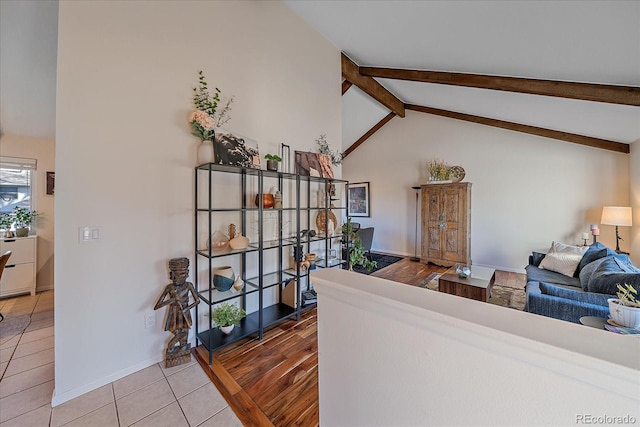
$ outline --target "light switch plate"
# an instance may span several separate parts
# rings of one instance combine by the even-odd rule
[[[78,228],[78,239],[79,243],[88,243],[100,239],[100,227],[94,226],[82,226]]]

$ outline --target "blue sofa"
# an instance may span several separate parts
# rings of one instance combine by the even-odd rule
[[[616,288],[618,283],[629,283],[635,287],[640,286],[640,269],[634,266],[627,255],[619,254],[598,242],[590,247],[585,253],[572,277],[538,267],[545,255],[534,251],[529,258],[529,264],[526,268],[527,279],[525,311],[575,323],[579,323],[579,319],[584,316],[609,317],[609,312],[607,299],[616,297]]]

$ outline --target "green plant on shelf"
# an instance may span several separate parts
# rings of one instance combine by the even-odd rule
[[[265,157],[265,159],[279,162],[283,160],[282,159],[280,156],[271,154],[266,154]]]
[[[220,327],[224,327],[234,325],[238,325],[243,318],[246,317],[246,312],[241,308],[233,304],[227,303],[223,303],[211,310],[211,317],[216,326]]]

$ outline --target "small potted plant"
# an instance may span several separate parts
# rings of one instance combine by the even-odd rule
[[[278,163],[283,160],[280,156],[271,154],[266,154],[264,159],[267,159],[267,170],[276,171],[278,171]]]
[[[619,298],[612,298],[608,299],[610,314],[614,322],[625,327],[638,329],[640,326],[640,303],[637,299],[637,291],[632,285],[624,283],[624,286],[617,284],[618,291],[616,294]]]
[[[240,321],[246,316],[246,312],[241,308],[233,304],[227,303],[223,303],[212,309],[211,313],[212,319],[216,326],[220,327],[221,331],[225,334],[231,333],[235,325],[238,325]]]
[[[1,213],[0,214],[0,229],[4,230],[4,237],[7,238],[12,238],[14,233],[10,230],[12,225],[14,222],[14,218],[12,213],[7,212],[3,212]]]
[[[16,234],[17,237],[26,237],[29,232],[29,227],[39,214],[36,210],[31,211],[23,207],[15,206],[13,215],[15,220]]]

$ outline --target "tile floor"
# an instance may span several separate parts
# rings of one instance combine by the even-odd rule
[[[0,427],[18,426],[22,427],[95,426],[136,426],[172,427],[189,426],[241,426],[240,421],[194,359],[189,363],[167,369],[161,364],[156,364],[53,408],[50,405],[54,386],[54,331],[53,290],[32,295],[0,300],[0,312],[8,319],[23,315],[30,315],[30,323],[23,333],[0,338]],[[4,323],[7,328],[10,323],[0,322],[0,332]]]

